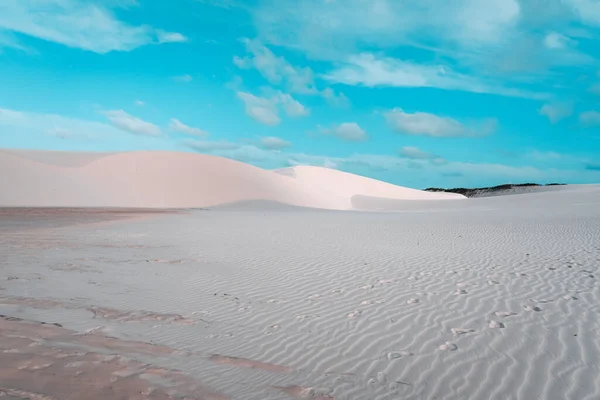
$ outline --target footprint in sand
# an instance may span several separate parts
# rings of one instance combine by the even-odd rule
[[[393,282],[393,280],[389,279],[381,279],[377,282],[381,285],[389,284]]]
[[[374,285],[372,284],[369,284],[362,286],[361,289],[368,290],[373,289],[374,287]]]
[[[492,321],[489,322],[488,327],[494,329],[500,329],[505,328],[505,324],[504,323],[492,320]]]
[[[415,354],[408,351],[403,350],[401,351],[393,351],[388,353],[387,355],[387,359],[389,360],[400,359],[398,358],[408,357],[413,355]]]
[[[451,328],[451,332],[455,337],[466,334],[476,332],[472,329],[460,328]]]
[[[568,300],[578,300],[578,297],[570,295],[566,295],[562,297],[565,299]]]
[[[279,324],[275,324],[266,328],[265,334],[272,334],[280,330],[281,326]]]
[[[308,297],[308,299],[312,301],[316,300],[321,297],[319,294],[314,294]]]
[[[301,315],[296,316],[296,319],[299,320],[307,320],[316,318],[316,316],[312,315],[301,314]]]
[[[508,317],[512,316],[517,315],[517,313],[508,311],[497,311],[493,314],[499,317]]]
[[[408,300],[407,299],[407,304],[417,304],[421,301],[420,300],[416,298],[412,298]]]
[[[458,349],[458,346],[453,343],[449,341],[446,342],[438,347],[439,350],[442,351],[454,351]]]
[[[362,305],[369,305],[382,304],[386,302],[379,300],[365,300],[360,303]]]
[[[487,284],[494,285],[500,284],[500,282],[496,280],[488,280],[487,282],[489,283]]]
[[[539,312],[543,310],[541,308],[536,306],[527,305],[523,307],[525,311],[532,312]]]
[[[545,304],[548,303],[555,301],[551,299],[545,300],[529,299],[530,302],[537,303]]]
[[[463,295],[469,293],[465,290],[463,289],[460,289],[456,290],[454,294],[457,295]]]
[[[283,300],[275,299],[269,299],[267,302],[271,304],[280,304],[284,302]]]
[[[251,311],[252,307],[250,306],[243,306],[238,309],[238,312],[247,312]]]
[[[387,380],[387,375],[383,372],[378,372],[375,378],[370,378],[367,383],[368,385],[373,387],[376,386],[385,385]]]
[[[331,291],[331,293],[336,294],[340,294],[344,293],[344,290],[342,289],[335,289]]]
[[[359,310],[355,310],[347,315],[347,318],[350,319],[355,319],[359,317],[363,312],[364,311]]]

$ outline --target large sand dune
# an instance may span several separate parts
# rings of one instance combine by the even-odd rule
[[[218,157],[188,153],[164,152],[79,153],[16,150],[2,150],[0,157],[0,206],[53,207],[193,208],[259,200],[303,207],[342,210],[352,209],[352,197],[357,196],[369,196],[377,198],[404,200],[423,200],[464,199],[461,195],[442,193],[432,193],[398,186],[360,176],[320,167],[302,166],[273,171],[264,170],[244,163]]]

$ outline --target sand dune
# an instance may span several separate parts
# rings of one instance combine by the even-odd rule
[[[423,200],[464,199],[461,195],[442,193],[432,193],[398,186],[360,176],[320,167],[297,167],[273,171],[264,170],[244,163],[218,157],[188,153],[162,152],[80,153],[14,150],[2,150],[0,154],[0,187],[11,189],[0,191],[0,206],[21,207],[113,207],[136,208],[194,208],[261,200],[302,207],[341,210],[353,210],[352,197],[358,195],[400,200]]]

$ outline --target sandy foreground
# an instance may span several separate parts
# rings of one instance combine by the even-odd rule
[[[265,202],[250,202],[208,210],[171,211],[87,209],[1,209],[0,215],[0,399],[233,399],[246,400],[305,399],[555,399],[600,399],[600,186],[568,186],[554,191],[459,201],[402,201],[362,198],[363,207],[397,209],[395,213],[379,213],[307,210]]]

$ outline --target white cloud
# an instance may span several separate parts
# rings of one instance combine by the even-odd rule
[[[134,134],[141,135],[156,136],[160,135],[161,131],[159,127],[151,123],[144,121],[129,114],[122,110],[111,110],[103,112],[109,120],[115,127]]]
[[[22,112],[13,110],[0,108],[0,121],[8,122],[11,121],[16,121],[24,119],[26,114]]]
[[[188,140],[183,142],[186,146],[200,152],[209,152],[236,149],[240,147],[240,144],[235,143],[227,141],[208,141],[192,140]]]
[[[396,108],[384,113],[384,115],[390,127],[398,133],[436,137],[472,137],[485,136],[494,132],[497,126],[496,120],[492,119],[484,120],[466,125],[454,119],[446,117],[441,117],[433,114],[422,112],[408,113],[399,108]]]
[[[88,140],[97,138],[97,136],[93,134],[85,132],[84,133],[80,132],[75,132],[69,129],[64,128],[60,126],[55,126],[47,131],[47,135],[65,140]]]
[[[76,119],[54,114],[47,114],[26,112],[6,109],[0,109],[0,132],[14,132],[15,135],[39,135],[42,137],[70,140],[92,140],[113,143],[117,141],[124,136],[122,131],[113,126],[106,123]],[[3,139],[10,139],[9,135],[0,135],[0,141]]]
[[[399,154],[403,157],[414,159],[427,160],[432,159],[436,156],[431,153],[425,152],[416,147],[410,146],[404,146],[399,150]]]
[[[187,42],[188,38],[182,34],[181,33],[173,32],[166,32],[158,29],[157,34],[158,42],[161,43],[168,43]]]
[[[119,20],[111,11],[109,7],[119,6],[119,3],[104,4],[82,0],[1,0],[0,5],[0,30],[15,32],[68,46],[98,53],[107,53],[111,51],[129,51],[144,45],[181,39],[184,35],[163,32],[146,25],[134,26]],[[130,1],[121,5],[131,5]]]
[[[544,162],[547,161],[556,161],[560,160],[565,157],[561,154],[553,151],[545,151],[533,150],[525,154],[525,158],[531,160]]]
[[[253,40],[244,39],[244,43],[247,51],[251,55],[242,58],[238,57],[234,57],[234,64],[240,68],[245,69],[254,68],[266,79],[272,84],[284,84],[291,93],[316,94],[317,90],[314,83],[314,76],[313,71],[309,68],[295,67],[282,57],[277,56],[268,48],[257,41]]]
[[[589,111],[585,112],[582,112],[579,116],[579,120],[582,125],[588,127],[595,127],[600,126],[600,112],[594,111]]]
[[[134,103],[135,105],[140,106],[140,107],[145,105],[145,102],[140,100],[135,100]]]
[[[553,124],[572,115],[573,111],[573,104],[569,102],[558,102],[554,103],[548,103],[543,105],[539,111],[540,114],[546,116],[549,120]]]
[[[501,85],[455,72],[449,68],[441,65],[426,65],[389,58],[378,58],[371,54],[365,53],[348,58],[348,62],[324,75],[324,78],[336,83],[351,85],[360,85],[370,87],[386,86],[403,87],[429,87],[450,90],[458,90],[479,93],[490,93],[516,97],[544,98],[548,95],[541,93],[535,93],[523,90],[508,88]]]
[[[289,0],[264,0],[253,14],[259,40],[267,44],[300,52],[312,59],[334,63],[337,67],[326,75],[334,82],[375,86],[427,87],[520,97],[549,98],[547,94],[533,93],[529,88],[535,84],[566,80],[566,76],[552,74],[552,70],[567,65],[578,66],[593,63],[594,59],[583,52],[584,48],[575,51],[576,42],[568,37],[575,37],[580,18],[573,13],[573,8],[563,3],[585,3],[589,5],[591,0],[461,0],[444,2],[439,0],[361,0],[300,2]],[[411,58],[396,59],[384,56],[388,51],[397,53],[397,48],[413,48],[406,52]],[[374,53],[379,65],[364,59],[364,52]],[[440,59],[448,72],[444,77],[436,73]]]
[[[174,81],[182,83],[188,83],[192,81],[193,79],[193,77],[192,76],[188,74],[183,74],[185,75],[173,76],[172,78]]]
[[[171,130],[189,135],[205,137],[209,135],[208,132],[202,130],[198,128],[191,127],[174,118],[172,118],[169,126]]]
[[[310,110],[296,100],[289,94],[284,93],[280,91],[264,90],[271,97],[261,97],[245,92],[238,91],[237,96],[244,102],[246,113],[253,118],[264,124],[273,126],[279,124],[281,120],[279,116],[279,108],[281,107],[286,114],[290,117],[302,117],[310,114]]]
[[[306,95],[318,95],[323,97],[331,104],[337,106],[346,106],[350,103],[343,93],[336,94],[334,90],[328,87],[322,90],[318,89],[315,83],[315,75],[311,68],[295,66],[290,63],[283,57],[275,55],[268,47],[256,40],[252,40],[244,39],[243,41],[249,55],[245,57],[234,56],[233,62],[239,69],[249,69],[254,68],[270,83],[274,85],[284,86],[289,92]]]
[[[327,135],[331,135],[343,140],[350,141],[363,141],[368,140],[368,134],[355,122],[346,122],[331,128],[320,128],[320,133]]]
[[[264,137],[260,139],[260,143],[264,148],[272,150],[281,150],[285,148],[287,148],[291,146],[291,142],[285,140],[277,137],[271,137]]]
[[[350,103],[349,99],[342,93],[336,93],[333,89],[329,88],[325,88],[321,93],[322,95],[327,101],[331,105],[337,107],[349,107]]]
[[[569,5],[581,20],[583,23],[591,25],[596,26],[600,25],[600,3],[595,0],[563,0],[565,4]]]
[[[288,116],[293,117],[298,117],[310,115],[310,111],[299,102],[292,97],[291,95],[279,92],[278,99],[282,106]]]
[[[566,36],[556,32],[550,32],[545,36],[544,40],[544,44],[547,48],[552,49],[563,49],[575,44],[575,41],[571,39]]]
[[[287,46],[304,51],[312,57],[323,58],[337,58],[340,52],[347,54],[353,51],[358,43],[363,43],[370,47],[380,45],[391,47],[413,43],[419,35],[424,42],[431,41],[431,36],[436,35],[451,44],[464,47],[477,47],[483,44],[495,44],[507,40],[507,33],[513,29],[520,16],[521,9],[517,0],[489,0],[485,2],[478,0],[464,0],[448,2],[441,2],[437,0],[412,0],[404,1],[374,0],[370,1],[360,0],[305,2],[278,0],[262,1],[262,7],[254,13],[259,35],[274,44]]]
[[[245,103],[245,110],[248,115],[254,119],[266,125],[274,126],[280,123],[281,120],[278,114],[277,105],[277,100],[262,98],[246,92],[237,92],[237,96]]]
[[[591,93],[600,96],[600,84],[594,84],[587,90]]]

